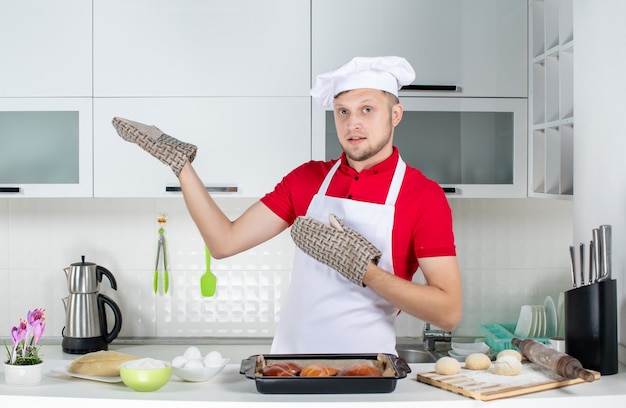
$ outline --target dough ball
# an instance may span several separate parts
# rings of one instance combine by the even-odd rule
[[[512,349],[507,349],[499,352],[495,360],[499,359],[504,356],[513,356],[521,362],[522,361],[522,357],[521,353],[516,350]]]
[[[455,359],[451,357],[440,357],[435,364],[435,373],[442,375],[451,375],[456,374],[460,372],[460,363]]]
[[[516,357],[508,355],[504,355],[496,360],[494,364],[494,370],[496,374],[506,376],[513,376],[517,375],[521,372],[522,368],[522,364]]]
[[[491,367],[491,360],[486,354],[482,353],[472,353],[466,357],[465,362],[465,368],[472,370],[485,370]]]

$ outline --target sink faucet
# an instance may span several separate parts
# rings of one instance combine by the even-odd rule
[[[425,321],[423,332],[423,346],[425,350],[430,351],[434,351],[436,347],[436,342],[451,342],[451,332],[447,332],[442,330],[435,330],[431,329],[431,324]]]

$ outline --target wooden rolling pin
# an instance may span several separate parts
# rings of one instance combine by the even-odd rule
[[[579,360],[567,354],[560,352],[534,340],[529,339],[521,340],[513,337],[512,345],[518,348],[522,354],[529,360],[541,366],[551,370],[561,376],[571,379],[580,378],[587,382],[594,382],[595,376],[593,372],[583,368]]]

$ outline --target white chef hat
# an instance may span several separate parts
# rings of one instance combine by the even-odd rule
[[[334,97],[344,91],[365,88],[369,88],[383,90],[398,96],[398,91],[402,86],[410,84],[415,78],[415,71],[405,58],[394,56],[386,56],[382,57],[356,57],[341,66],[318,75],[310,93],[319,105],[323,107],[329,107],[333,105]]]

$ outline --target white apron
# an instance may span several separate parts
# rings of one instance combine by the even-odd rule
[[[339,353],[383,353],[396,354],[396,339],[394,321],[399,310],[367,287],[359,287],[328,266],[317,261],[296,248],[291,282],[286,302],[280,312],[280,319],[271,349],[272,354]],[[399,158],[385,204],[376,204],[326,196],[327,189],[340,164],[340,160],[333,166],[308,207],[306,215],[328,224],[329,214],[334,214],[344,221],[346,225],[361,234],[383,253],[378,265],[383,269],[393,273],[392,252],[392,233],[396,201],[406,170],[406,164]]]

